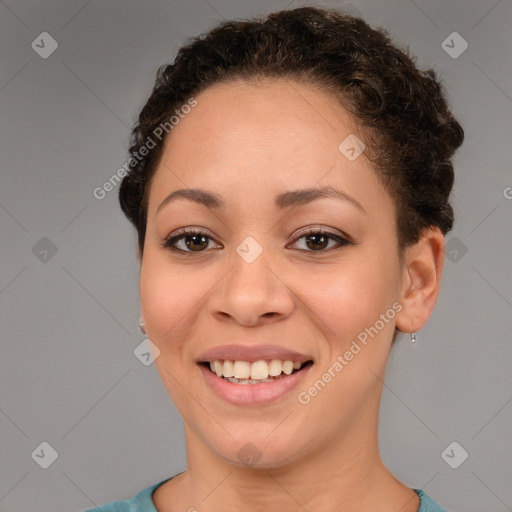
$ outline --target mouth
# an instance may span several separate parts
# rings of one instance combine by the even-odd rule
[[[255,385],[265,383],[271,383],[295,374],[302,372],[307,369],[313,364],[312,360],[303,361],[281,360],[277,359],[252,361],[230,360],[221,360],[217,359],[212,361],[202,361],[198,363],[208,369],[210,373],[224,380],[233,384],[250,385]]]
[[[285,397],[302,382],[313,365],[313,360],[300,361],[282,360],[273,359],[269,360],[262,359],[255,361],[249,361],[216,359],[212,361],[199,361],[198,365],[208,389],[213,392],[215,396],[230,404],[238,406],[252,406],[263,405],[274,402]]]

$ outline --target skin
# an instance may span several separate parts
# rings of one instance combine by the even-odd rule
[[[326,93],[300,83],[270,79],[259,82],[232,82],[210,87],[197,96],[198,105],[176,125],[166,141],[163,154],[150,186],[147,229],[140,273],[140,301],[147,334],[161,352],[155,363],[166,390],[184,420],[188,462],[187,471],[158,488],[152,497],[158,512],[188,511],[192,506],[200,512],[235,510],[278,512],[310,510],[365,512],[417,512],[419,496],[389,473],[380,459],[378,443],[378,415],[384,376],[395,327],[404,332],[419,331],[429,318],[438,297],[444,258],[444,237],[438,228],[425,230],[420,241],[406,251],[402,262],[398,252],[395,204],[364,154],[350,162],[337,147],[351,132],[363,140],[351,115]],[[202,351],[242,340],[253,344],[272,343],[312,356],[314,364],[302,385],[275,402],[257,406],[234,406],[217,397],[205,382],[195,361]],[[403,308],[306,406],[298,402],[296,393],[310,388],[366,327],[372,326],[396,302]],[[302,206],[278,211],[273,198],[284,191],[328,185],[343,191],[362,203],[365,213],[347,201],[324,197]],[[164,239],[182,227],[195,227],[212,238],[201,252],[177,253],[160,245]],[[157,213],[158,206],[172,191],[182,188],[201,188],[220,194],[226,205],[219,211],[183,198],[170,203]],[[297,233],[309,226],[348,235],[353,243],[341,246],[331,239],[328,248]],[[237,246],[250,235],[262,246],[263,253],[250,265],[236,253]],[[244,466],[236,454],[249,441],[262,453],[255,466]],[[188,251],[183,238],[177,247]]]

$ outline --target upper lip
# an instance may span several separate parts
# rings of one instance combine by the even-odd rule
[[[255,345],[243,345],[232,344],[215,347],[204,352],[198,357],[197,362],[211,362],[217,360],[229,360],[234,361],[238,360],[243,361],[252,362],[260,360],[271,360],[273,359],[286,361],[287,360],[303,363],[307,361],[312,360],[311,356],[294,351],[281,346],[265,344]]]

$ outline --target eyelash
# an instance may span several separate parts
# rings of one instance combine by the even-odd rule
[[[177,253],[180,253],[187,256],[190,256],[207,252],[207,249],[200,251],[193,251],[180,249],[172,245],[173,244],[178,241],[189,236],[203,235],[210,240],[214,239],[205,233],[198,230],[185,230],[166,238],[160,242],[163,247]],[[316,228],[309,228],[306,232],[302,232],[294,241],[295,243],[302,238],[313,235],[321,235],[337,242],[338,246],[334,248],[334,250],[339,249],[344,246],[352,244],[352,243],[349,239],[325,230]],[[331,252],[332,248],[323,249],[315,251],[311,250],[301,249],[301,251],[311,253],[314,255],[321,253]]]

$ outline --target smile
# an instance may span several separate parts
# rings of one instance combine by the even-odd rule
[[[275,359],[271,360],[261,360],[253,362],[246,361],[216,360],[209,363],[210,370],[218,376],[233,383],[244,384],[256,384],[266,382],[271,382],[275,380],[286,376],[298,371],[311,361],[302,362],[287,360],[282,360]]]
[[[287,360],[274,360],[245,361],[237,360],[222,360],[206,361],[199,363],[199,367],[207,384],[217,396],[234,405],[254,405],[266,403],[276,400],[287,394],[298,385],[314,363],[310,360],[303,362]]]

